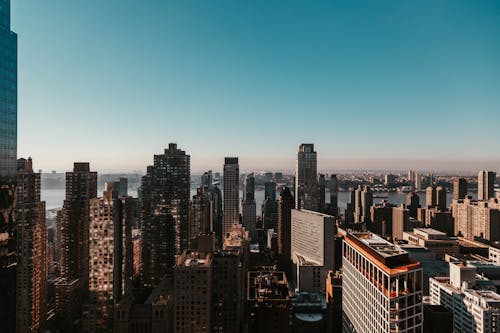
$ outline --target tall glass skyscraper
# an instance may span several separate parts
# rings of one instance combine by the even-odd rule
[[[17,146],[17,35],[10,30],[10,0],[0,0],[0,177],[7,176],[13,176],[16,172]]]

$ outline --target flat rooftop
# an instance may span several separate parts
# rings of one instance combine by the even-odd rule
[[[358,239],[369,247],[374,250],[379,254],[384,257],[390,257],[397,256],[403,254],[407,254],[407,251],[405,251],[399,247],[397,247],[392,243],[375,234],[371,233],[358,233],[354,234]]]
[[[417,232],[425,233],[430,235],[439,236],[446,236],[446,233],[440,231],[435,229],[429,228],[414,228],[414,231],[419,231]]]
[[[496,303],[497,306],[500,305],[500,295],[493,291],[487,290],[471,290],[467,289],[466,292],[483,300],[489,303]]]
[[[285,273],[280,271],[250,271],[248,274],[248,300],[290,300],[291,295]]]
[[[344,238],[346,242],[355,248],[374,263],[389,274],[393,274],[412,269],[420,268],[420,263],[410,260],[408,252],[377,235],[370,232],[354,232],[352,233],[348,233]]]
[[[210,253],[201,252],[193,251],[185,251],[179,258],[177,263],[177,267],[200,267],[209,266],[211,257]]]
[[[335,216],[318,212],[309,210],[301,209],[291,209],[294,211],[305,213],[312,215],[318,216],[320,217],[331,218],[335,218]]]

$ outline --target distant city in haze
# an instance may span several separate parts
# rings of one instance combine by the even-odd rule
[[[198,1],[0,0],[0,331],[10,333],[449,333],[494,333],[500,331],[500,43],[500,7],[497,1],[316,1],[228,0]]]

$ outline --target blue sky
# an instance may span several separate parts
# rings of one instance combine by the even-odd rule
[[[500,169],[500,4],[496,1],[233,1],[152,1],[110,0],[66,1],[12,0],[12,26],[19,36],[19,156],[33,156],[37,168],[67,170],[75,160],[89,160],[96,170],[142,169],[172,141],[191,154],[193,170],[220,169],[225,155],[240,155],[242,169],[292,169],[297,146],[302,142],[316,143],[320,169],[407,169]]]

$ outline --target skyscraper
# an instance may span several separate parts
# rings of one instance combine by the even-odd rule
[[[207,189],[213,184],[213,180],[212,171],[210,170],[206,172],[201,176],[201,185]]]
[[[88,289],[89,263],[89,234],[90,212],[90,199],[97,197],[97,172],[90,172],[89,163],[81,162],[75,162],[73,172],[66,172],[66,196],[63,206],[63,229],[61,237],[61,277],[68,279],[80,279],[81,285],[84,291]]]
[[[336,216],[338,216],[338,184],[337,175],[333,174],[330,177],[330,214]]]
[[[436,205],[440,211],[442,211],[446,210],[447,206],[447,193],[445,188],[441,186],[438,186],[436,189]]]
[[[466,179],[457,177],[453,180],[453,200],[456,200],[465,199],[468,193],[468,184]]]
[[[212,287],[211,283],[212,277],[212,254],[203,252],[185,251],[177,260],[174,270],[174,333],[187,333],[192,332],[207,333],[211,332],[211,307]]]
[[[45,221],[45,202],[40,201],[40,174],[33,172],[31,159],[19,159],[18,164],[18,175],[17,180],[18,188],[16,208],[17,214],[17,246],[18,260],[17,267],[16,306],[17,332],[37,332],[41,330],[45,322],[47,311],[47,232]]]
[[[406,199],[406,205],[409,210],[409,216],[415,219],[417,218],[418,208],[420,208],[420,202],[419,204],[420,199],[418,195],[414,192],[411,192],[407,194]]]
[[[114,182],[108,182],[102,198],[94,198],[90,200],[90,205],[89,260],[89,298],[90,302],[84,323],[85,330],[91,332],[112,328],[113,308],[116,303],[124,301],[131,295],[133,268],[132,227],[134,217],[129,215],[133,210],[126,206],[134,203],[125,197],[118,198],[119,189],[114,189]]]
[[[289,260],[291,259],[291,212],[294,207],[295,202],[292,194],[289,188],[285,187],[281,192],[278,202],[278,224],[277,228],[278,238],[278,247],[279,253]]]
[[[324,290],[328,271],[334,270],[334,237],[337,233],[337,229],[335,217],[313,211],[292,209],[291,218],[291,257],[296,269],[296,286],[300,291],[317,292]]]
[[[0,0],[0,62],[1,66],[0,85],[0,177],[9,176],[15,176],[16,172],[17,146],[17,34],[10,30],[10,0]]]
[[[320,174],[318,179],[319,195],[319,206],[318,208],[320,212],[324,212],[325,214],[326,202],[326,179],[324,174]]]
[[[154,165],[147,168],[147,174],[142,178],[141,191],[141,226],[142,230],[141,277],[144,283],[154,288],[164,275],[171,272],[175,262],[175,256],[181,254],[188,244],[188,228],[190,193],[190,156],[184,151],[177,148],[177,144],[171,142],[168,148],[161,154],[154,156]]]
[[[478,174],[478,200],[489,200],[489,199],[494,197],[494,187],[496,175],[496,173],[491,171],[480,171]]]
[[[222,235],[223,213],[223,201],[222,194],[218,182],[211,185],[208,189],[208,195],[210,203],[210,221],[211,229],[215,234],[218,246],[222,248],[223,239]]]
[[[403,232],[411,230],[410,229],[409,215],[409,211],[404,205],[400,205],[402,206],[392,208],[392,239],[403,240]]]
[[[189,225],[188,232],[190,245],[192,240],[199,236],[203,234],[207,234],[211,231],[210,218],[210,202],[208,194],[203,186],[197,187],[197,193],[192,198],[190,203],[189,216]]]
[[[411,261],[407,252],[397,247],[393,244],[372,233],[349,233],[345,236],[343,249],[342,284],[342,302],[344,314],[343,327],[343,332],[422,332],[422,269],[419,263]]]
[[[128,196],[128,179],[124,177],[120,177],[119,180],[114,182],[114,192],[115,192],[117,197],[124,197]]]
[[[230,231],[233,224],[239,224],[239,166],[237,157],[226,157],[223,172],[223,198],[224,202],[223,213],[223,235],[226,235]]]
[[[265,185],[265,194],[264,199],[270,198],[272,201],[276,201],[276,183],[271,181],[266,181],[264,185]]]
[[[298,209],[303,209],[317,211],[319,207],[319,190],[317,174],[317,154],[314,150],[314,144],[301,144],[298,149],[296,159],[295,182],[295,207]]]
[[[255,178],[253,173],[251,173],[246,176],[245,183],[244,197],[242,201],[242,223],[244,227],[252,233],[255,231],[256,219],[256,213],[255,190]]]
[[[436,187],[434,186],[428,186],[426,190],[426,203],[425,208],[434,207],[436,206],[437,202],[437,198]]]
[[[229,250],[219,251],[213,254],[212,259],[212,279],[211,284],[212,300],[212,332],[240,332],[242,321],[244,290],[244,280],[245,269],[243,259],[243,250],[235,250]]]
[[[17,35],[10,28],[10,0],[0,0],[0,112],[0,196],[3,200],[0,200],[0,320],[3,330],[11,332],[15,330],[16,320],[16,306],[15,302],[16,294],[16,245],[17,247],[15,224],[16,163],[17,153]]]
[[[363,186],[359,185],[355,192],[355,204],[354,221],[357,223],[364,223],[369,222],[370,218],[370,209],[373,204],[373,193],[369,186]]]

